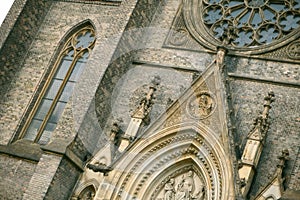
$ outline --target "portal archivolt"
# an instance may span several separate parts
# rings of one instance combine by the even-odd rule
[[[214,135],[214,133],[203,125],[184,124],[165,129],[155,134],[148,138],[141,138],[132,146],[128,150],[124,156],[115,164],[114,169],[104,183],[110,187],[100,192],[108,199],[159,199],[163,200],[170,199],[226,199],[230,199],[232,188],[232,176],[229,159],[225,153],[222,146]]]

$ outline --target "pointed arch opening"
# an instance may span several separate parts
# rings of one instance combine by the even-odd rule
[[[201,200],[203,193],[206,198],[215,200],[220,199],[228,200],[233,193],[233,186],[232,173],[228,156],[225,153],[221,144],[214,135],[212,131],[199,124],[181,124],[173,127],[162,130],[154,134],[149,138],[141,139],[128,150],[127,155],[120,159],[114,168],[115,173],[111,175],[112,180],[107,179],[106,184],[109,184],[112,190],[100,191],[102,197],[112,199],[160,199],[164,200],[164,196],[168,187],[170,188],[172,184],[175,189],[174,193],[169,195],[185,195],[191,195]],[[197,188],[191,189],[186,185],[179,189],[180,183],[184,184],[186,178],[189,183],[198,182]],[[188,178],[190,171],[193,175],[193,178]],[[170,183],[172,178],[174,178],[174,183]]]
[[[38,88],[36,97],[33,102],[31,108],[23,126],[21,128],[19,139],[23,138],[40,144],[47,144],[60,119],[65,107],[69,100],[69,99],[73,92],[74,87],[84,69],[84,66],[88,59],[95,45],[96,37],[95,29],[89,20],[86,20],[71,29],[61,40],[58,48],[54,54],[53,62],[49,67],[49,71],[42,80],[41,88]]]
[[[80,200],[85,200],[92,199],[90,200],[94,199],[96,191],[95,187],[92,185],[88,185],[90,186],[85,187],[80,193],[77,199]]]

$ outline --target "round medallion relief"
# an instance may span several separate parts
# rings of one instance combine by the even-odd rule
[[[187,106],[188,113],[194,118],[203,119],[211,115],[213,112],[216,106],[215,100],[214,99],[212,95],[208,92],[200,92],[190,99],[190,100]]]

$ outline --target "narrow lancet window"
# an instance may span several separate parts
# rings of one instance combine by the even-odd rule
[[[63,47],[53,68],[37,102],[33,109],[31,116],[25,125],[23,133],[23,138],[42,144],[46,144],[49,140],[53,131],[56,127],[59,120],[68,101],[73,92],[74,87],[76,83],[93,48],[95,43],[95,36],[94,29],[90,26],[80,29],[69,37]]]

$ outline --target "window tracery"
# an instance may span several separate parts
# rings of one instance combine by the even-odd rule
[[[94,46],[95,42],[95,33],[93,27],[88,26],[83,28],[82,28],[69,37],[59,54],[58,58],[41,93],[31,113],[31,115],[25,124],[22,137],[29,140],[42,144],[46,144],[49,140],[53,131],[56,127],[62,113],[73,91],[75,85],[84,68],[84,64],[86,63],[90,53]]]
[[[269,44],[275,40],[281,39],[299,27],[300,23],[300,0],[203,0],[202,6],[203,6],[202,18],[206,28],[215,38],[222,42],[228,37],[228,29],[233,28],[234,30],[231,36],[232,38],[228,43],[236,47],[254,47],[260,45]]]

